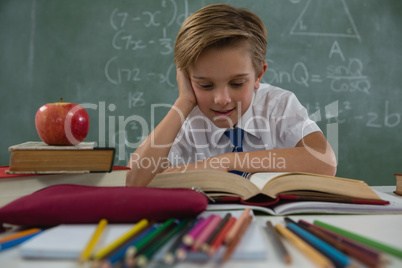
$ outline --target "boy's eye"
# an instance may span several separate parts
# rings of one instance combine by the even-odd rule
[[[213,85],[211,84],[204,83],[206,84],[202,83],[198,83],[198,84],[201,88],[208,89],[213,87]]]
[[[241,82],[232,82],[231,85],[235,87],[242,87],[243,86],[245,82],[243,81]]]

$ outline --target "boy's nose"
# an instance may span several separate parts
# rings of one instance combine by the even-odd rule
[[[224,105],[225,105],[231,102],[231,98],[229,93],[229,89],[227,88],[219,88],[216,92],[215,97],[214,95],[214,100],[215,104]]]

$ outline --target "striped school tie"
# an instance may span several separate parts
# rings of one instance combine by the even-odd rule
[[[243,150],[242,145],[243,147],[244,130],[240,128],[234,128],[226,131],[223,133],[230,139],[231,145],[232,143],[233,148],[232,152],[243,152]],[[234,170],[230,171],[228,172],[230,172],[241,176],[247,178],[247,176],[250,174],[247,172],[245,172]]]

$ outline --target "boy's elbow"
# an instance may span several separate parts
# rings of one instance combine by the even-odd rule
[[[146,187],[156,175],[158,173],[149,172],[151,171],[147,170],[132,168],[127,172],[126,179],[126,186],[131,187]]]
[[[332,151],[326,158],[322,166],[322,172],[324,175],[335,176],[337,171],[337,161],[335,153]]]
[[[131,169],[127,174],[126,179],[126,186],[129,187],[146,187],[149,182],[143,179],[140,179],[138,175],[137,174],[137,177],[135,173],[134,175]]]
[[[332,165],[329,166],[325,171],[326,175],[333,176],[335,176],[337,171],[337,169],[336,162],[334,166]]]

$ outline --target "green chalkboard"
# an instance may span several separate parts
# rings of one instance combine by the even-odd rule
[[[90,114],[91,124],[87,140],[97,141],[101,146],[113,146],[117,147],[116,164],[125,165],[130,154],[140,142],[163,117],[178,95],[173,60],[173,49],[175,38],[181,24],[187,16],[202,7],[219,1],[161,0],[110,1],[106,0],[1,0],[0,5],[0,74],[1,104],[0,123],[1,127],[0,164],[7,165],[9,160],[8,146],[30,140],[38,140],[34,124],[36,110],[44,103],[57,102],[59,98],[84,105]],[[262,81],[293,91],[319,125],[336,151],[339,165],[337,175],[364,180],[372,185],[391,185],[395,183],[393,173],[402,172],[402,158],[400,154],[402,142],[402,97],[401,93],[402,33],[402,0],[254,0],[250,1],[222,1],[235,6],[244,6],[258,14],[264,22],[269,34],[267,60],[269,67]]]

